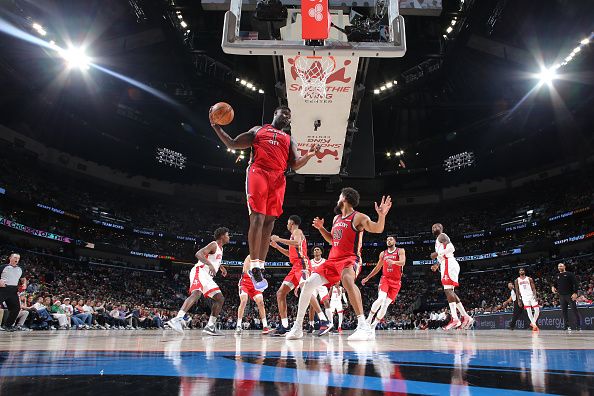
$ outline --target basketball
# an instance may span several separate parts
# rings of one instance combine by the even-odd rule
[[[212,122],[219,125],[226,125],[230,124],[233,120],[234,116],[234,111],[232,107],[227,103],[223,102],[219,102],[211,107],[210,111]]]

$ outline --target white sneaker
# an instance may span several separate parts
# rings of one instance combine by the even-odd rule
[[[348,337],[347,340],[352,341],[366,341],[372,339],[371,337],[375,334],[374,333],[369,325],[365,322],[365,325],[360,325],[356,328],[355,332]]]
[[[235,330],[236,335],[237,334],[241,334],[242,332],[242,328],[239,326],[237,326]]]
[[[172,329],[177,332],[181,334],[185,333],[184,332],[181,321],[184,319],[177,317],[175,317],[173,318],[167,322],[169,326]]]
[[[290,331],[285,335],[286,339],[291,340],[299,339],[303,338],[304,334],[303,335],[302,325],[295,322]]]

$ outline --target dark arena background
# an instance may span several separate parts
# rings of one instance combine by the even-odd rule
[[[590,0],[377,0],[360,3],[331,0],[1,0],[0,7],[0,391],[4,395],[257,395],[548,394],[591,395],[594,391],[594,2]],[[221,127],[208,117],[211,105],[226,101],[234,110],[233,122]],[[358,191],[361,201],[356,205],[346,186]],[[328,261],[316,267],[314,248]]]

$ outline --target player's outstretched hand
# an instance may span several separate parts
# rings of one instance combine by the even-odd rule
[[[213,120],[212,115],[212,111],[213,107],[211,106],[209,109],[209,119],[211,126],[215,126],[217,125]]]
[[[367,278],[363,278],[361,281],[361,284],[364,285],[368,282],[368,279]]]
[[[323,218],[315,217],[312,224],[313,227],[319,230],[319,229],[323,228],[324,224],[324,220]]]
[[[379,216],[386,216],[389,211],[392,205],[392,201],[390,196],[382,196],[382,199],[379,206],[376,201],[375,203],[374,201],[375,207],[375,209]]]
[[[308,151],[308,154],[312,155],[312,156],[316,154],[320,151],[321,147],[320,145],[312,144],[312,145]]]
[[[438,253],[437,252],[433,252],[430,254],[430,258],[432,259],[436,259],[438,257]]]
[[[219,268],[223,277],[226,277],[227,275],[227,271],[225,267],[224,266],[220,266],[220,268]]]
[[[271,235],[271,241],[274,242],[278,242],[279,238],[279,236],[277,235]]]

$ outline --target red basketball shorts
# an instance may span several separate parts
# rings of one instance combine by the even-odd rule
[[[262,295],[262,291],[256,290],[253,284],[252,280],[248,274],[244,273],[243,273],[239,283],[239,293],[240,295],[244,293],[248,295],[248,297],[254,300],[254,298],[258,295]]]
[[[250,165],[247,169],[246,176],[246,190],[248,206],[250,212],[260,213],[265,215],[278,217],[282,214],[282,210],[286,185],[286,180],[284,172],[274,171],[269,171],[258,167],[254,165]]]
[[[387,294],[387,296],[393,303],[396,299],[398,294],[401,287],[401,281],[395,280],[390,279],[383,276],[380,278],[379,290]]]
[[[358,256],[352,256],[348,257],[343,257],[329,258],[322,264],[312,271],[319,274],[327,280],[326,286],[330,287],[340,282],[343,270],[350,267],[358,274],[361,260]]]
[[[287,275],[283,280],[283,284],[285,284],[291,288],[291,290],[298,286],[303,279],[303,263],[301,258],[296,261],[291,261],[292,267],[291,271]]]

